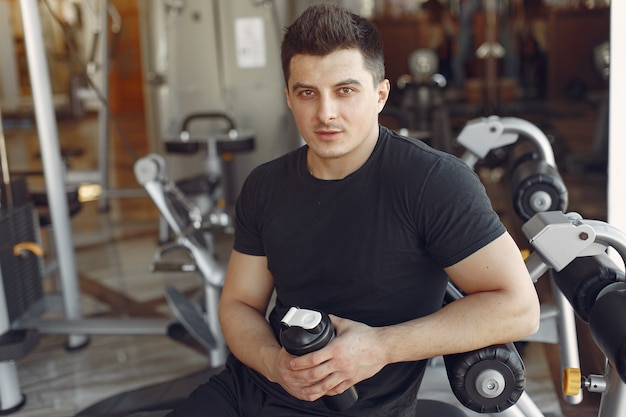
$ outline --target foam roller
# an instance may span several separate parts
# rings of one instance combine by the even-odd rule
[[[523,221],[527,221],[533,216],[539,212],[552,211],[558,210],[565,211],[568,203],[568,195],[566,187],[556,168],[552,166],[540,159],[531,159],[519,164],[514,170],[511,175],[511,183],[514,209],[518,215]]]
[[[553,276],[556,284],[570,302],[576,313],[584,322],[588,322],[590,312],[593,307],[600,292],[608,286],[624,279],[624,274],[613,262],[606,253],[595,256],[580,257],[575,259],[559,272],[554,272]]]
[[[466,407],[476,412],[483,413],[493,413],[505,410],[517,402],[524,390],[526,381],[524,365],[515,347],[511,344],[491,346],[465,353],[443,356],[449,381],[452,390],[457,399]]]

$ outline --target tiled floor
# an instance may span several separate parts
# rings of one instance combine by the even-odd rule
[[[65,350],[66,336],[43,334],[36,350],[17,363],[21,388],[27,399],[26,405],[13,415],[17,417],[70,417],[92,404],[118,393],[172,379],[206,368],[209,359],[193,342],[179,343],[163,335],[93,335],[89,347],[72,352]],[[198,277],[189,273],[152,273],[147,269],[158,246],[158,223],[156,210],[147,197],[112,200],[109,211],[101,212],[95,202],[88,202],[72,220],[72,237],[81,289],[82,312],[85,317],[116,317],[121,324],[137,316],[158,317],[172,317],[164,299],[163,289],[166,284],[173,284],[189,294],[198,286]],[[539,343],[530,343],[523,352],[528,370],[528,393],[544,411],[569,417],[591,417],[597,401],[578,409],[562,404],[555,388],[553,367],[554,349]],[[570,207],[588,217],[602,219],[606,213],[603,191],[606,179],[601,175],[574,174],[566,177],[571,197]],[[61,145],[85,148],[85,154],[69,161],[74,167],[83,169],[95,165],[94,138],[96,119],[92,117],[77,122],[59,121]],[[22,123],[5,131],[9,148],[11,170],[36,169],[41,165],[36,156],[38,144],[32,125]],[[555,117],[530,115],[540,124],[565,138],[577,135],[593,135],[593,112],[579,106],[568,110],[574,117]],[[132,160],[123,150],[114,132],[112,164],[113,186],[135,186],[132,173]],[[140,153],[145,151],[145,136],[142,118],[133,116],[122,120],[123,127],[131,130]],[[226,262],[231,236],[222,234],[219,238],[224,252],[219,259]],[[586,115],[586,127],[580,126],[579,110]],[[431,393],[436,396],[436,384],[430,384]],[[49,289],[56,286],[54,281],[48,281]],[[42,230],[44,240],[49,232]]]

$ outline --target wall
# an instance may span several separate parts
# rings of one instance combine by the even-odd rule
[[[600,90],[604,89],[604,81],[598,74],[589,53],[596,46],[609,39],[609,28],[607,24],[609,17],[609,10],[605,8],[593,9],[595,10],[571,9],[552,9],[549,14],[548,25],[548,78],[547,82],[549,99],[565,99],[577,89],[581,88],[587,91]]]
[[[113,58],[110,74],[110,95],[109,99],[111,111],[115,114],[120,113],[144,113],[144,98],[142,84],[143,76],[139,51],[140,47],[139,14],[137,2],[130,2],[126,0],[109,0],[109,3],[117,9],[121,17],[121,27],[119,33],[111,38],[111,43],[108,47],[112,50]]]

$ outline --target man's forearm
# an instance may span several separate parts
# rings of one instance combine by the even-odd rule
[[[436,356],[447,354],[465,352],[491,345],[519,340],[535,332],[537,327],[537,315],[532,303],[516,303],[512,300],[513,305],[495,291],[471,295],[453,302],[432,315],[404,323],[380,329],[380,340],[387,345],[388,363],[425,359]]]
[[[276,367],[274,362],[281,347],[275,337],[271,327],[263,315],[255,309],[243,303],[235,301],[220,304],[220,319],[223,333],[230,350],[239,360],[271,380]]]

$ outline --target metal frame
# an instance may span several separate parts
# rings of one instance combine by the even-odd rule
[[[490,116],[469,121],[457,137],[457,142],[466,149],[461,158],[469,167],[474,168],[477,162],[486,157],[492,150],[500,148],[516,143],[520,134],[531,141],[535,146],[540,158],[552,167],[556,168],[555,157],[549,139],[537,126],[523,119],[512,117],[506,117]],[[559,344],[561,365],[562,369],[569,368],[578,368],[580,364],[574,310],[560,290],[552,284],[552,291],[554,299],[552,304],[542,305],[541,325],[538,333],[526,339],[548,343]],[[583,398],[581,393],[576,396],[564,396],[565,401],[572,404],[579,404]]]

